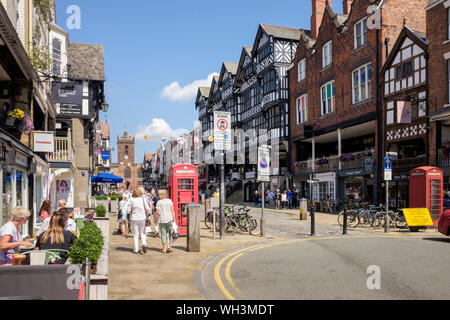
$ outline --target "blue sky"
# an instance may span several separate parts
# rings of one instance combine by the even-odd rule
[[[66,22],[70,15],[66,11],[69,6],[76,5],[81,8],[81,30],[69,30],[70,41],[88,43],[103,44],[105,48],[106,92],[110,108],[106,116],[102,113],[101,118],[111,124],[111,145],[116,148],[117,135],[122,135],[125,129],[130,133],[137,136],[150,135],[151,141],[136,140],[136,162],[142,162],[145,153],[152,153],[157,150],[161,136],[193,129],[194,123],[199,118],[194,105],[195,97],[192,98],[192,88],[198,83],[203,84],[212,73],[219,73],[223,61],[238,62],[243,45],[252,46],[254,41],[259,23],[310,29],[311,7],[311,0],[286,0],[282,1],[264,0],[230,0],[226,1],[202,0],[131,0],[126,2],[114,0],[56,0],[58,25],[67,30]],[[334,12],[342,13],[342,1],[334,0],[333,6]],[[117,162],[116,152],[113,152],[113,161]]]

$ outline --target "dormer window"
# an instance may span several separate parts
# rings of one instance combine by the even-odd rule
[[[323,60],[323,64],[322,67],[324,68],[332,64],[332,41],[330,41],[324,45],[322,51]]]
[[[302,59],[298,64],[298,82],[300,82],[306,79],[306,59]]]
[[[363,46],[367,43],[368,39],[367,38],[368,31],[367,24],[367,18],[365,18],[354,25],[354,39],[355,43],[354,47],[355,49],[359,48]]]

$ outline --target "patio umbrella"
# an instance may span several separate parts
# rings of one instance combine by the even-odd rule
[[[122,183],[123,181],[124,180],[120,177],[118,177],[108,173],[104,173],[104,174],[94,177],[93,177],[91,181],[95,183],[109,183],[113,184]]]

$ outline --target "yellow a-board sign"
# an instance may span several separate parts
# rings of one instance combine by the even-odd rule
[[[423,227],[434,226],[434,223],[431,216],[429,209],[425,208],[416,208],[410,209],[412,208],[408,209],[403,209],[404,214],[408,225],[410,227]]]

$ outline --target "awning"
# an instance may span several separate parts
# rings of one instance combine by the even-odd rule
[[[99,175],[92,178],[91,181],[95,183],[110,183],[114,184],[119,183],[123,183],[123,178],[118,177],[108,173],[104,173],[106,174]]]
[[[437,112],[431,113],[430,116],[430,121],[433,122],[441,121],[450,120],[450,108],[446,108]]]

